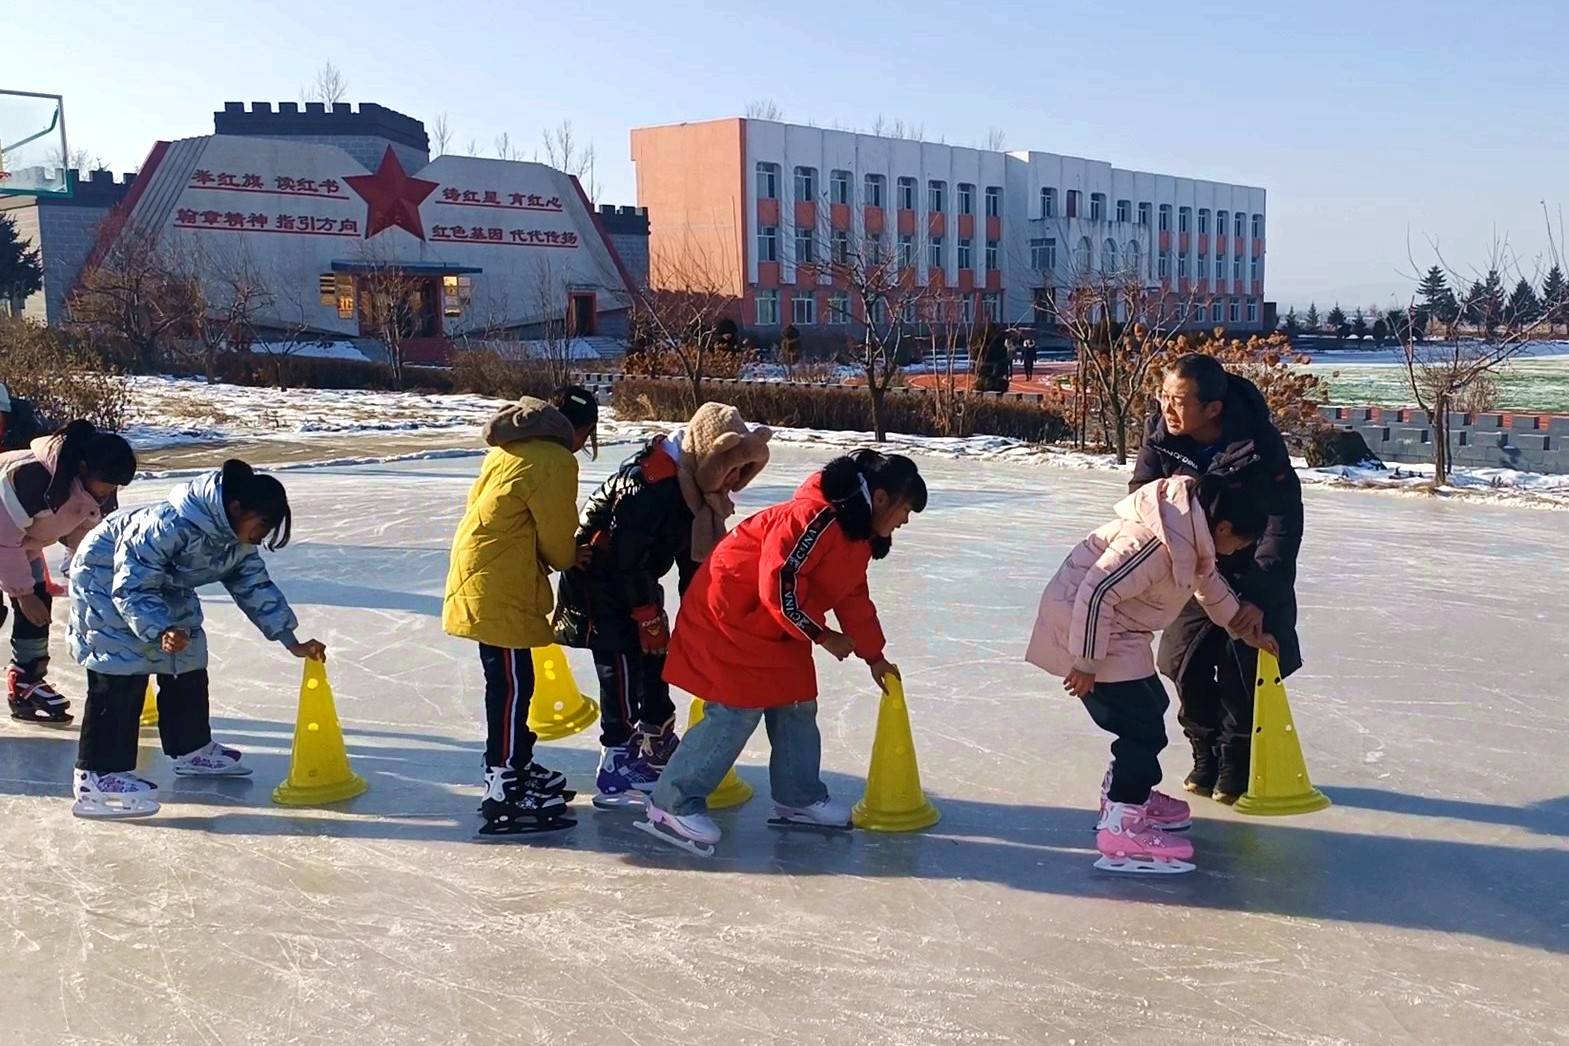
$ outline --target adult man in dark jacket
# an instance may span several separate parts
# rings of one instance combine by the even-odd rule
[[[1201,476],[1218,456],[1229,456],[1252,444],[1261,492],[1270,500],[1267,529],[1251,550],[1219,560],[1221,572],[1242,599],[1263,611],[1262,628],[1278,640],[1282,673],[1289,676],[1303,664],[1296,629],[1295,573],[1303,529],[1303,508],[1300,485],[1282,437],[1272,422],[1262,394],[1249,380],[1227,372],[1215,358],[1193,353],[1177,360],[1164,374],[1160,409],[1150,417],[1129,490],[1173,475]],[[1179,695],[1179,720],[1192,746],[1195,767],[1184,784],[1189,791],[1230,804],[1247,791],[1257,651],[1210,624],[1198,604],[1192,602],[1163,634],[1158,653],[1160,671],[1176,683]]]

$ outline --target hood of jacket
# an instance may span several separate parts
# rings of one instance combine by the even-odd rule
[[[1198,578],[1214,569],[1216,554],[1212,536],[1202,508],[1196,500],[1196,481],[1186,476],[1164,478],[1147,484],[1117,503],[1114,510],[1118,518],[1141,525],[1151,531],[1170,553],[1174,580],[1179,587],[1190,589],[1196,586]]]
[[[809,475],[798,487],[793,496],[795,500],[804,500],[822,506],[828,506],[830,502],[823,490],[823,479],[821,471]]]
[[[203,475],[186,484],[175,487],[169,495],[169,501],[178,515],[194,524],[208,538],[228,544],[238,544],[239,540],[229,520],[222,492],[222,472],[214,471]]]
[[[482,432],[487,446],[498,447],[519,441],[540,439],[556,443],[571,451],[573,447],[574,430],[566,416],[549,402],[525,395],[515,403],[502,409],[484,425]]]
[[[1266,400],[1256,385],[1246,378],[1235,374],[1228,374],[1228,386],[1221,418],[1222,435],[1219,444],[1223,450],[1250,441],[1266,466],[1273,469],[1289,462],[1289,454],[1283,438],[1273,422]],[[1168,432],[1163,415],[1157,408],[1151,416],[1146,432],[1146,438],[1164,453],[1177,458],[1197,472],[1196,463],[1186,456],[1187,451],[1197,445],[1189,436],[1173,436]]]

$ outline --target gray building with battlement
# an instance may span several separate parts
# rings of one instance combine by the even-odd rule
[[[136,174],[117,175],[105,170],[86,172],[71,170],[66,173],[72,192],[70,196],[0,196],[0,214],[15,222],[21,240],[39,246],[44,267],[43,290],[12,306],[17,314],[44,324],[59,322],[63,317],[66,299],[94,246],[101,221],[130,193]],[[7,306],[0,302],[0,312]]]

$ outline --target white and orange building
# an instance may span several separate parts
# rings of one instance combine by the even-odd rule
[[[1264,300],[1266,226],[1264,189],[1118,168],[1106,162],[1035,151],[994,151],[744,118],[633,129],[631,139],[639,205],[649,210],[651,272],[680,271],[672,257],[697,251],[740,300],[742,324],[764,330],[793,323],[803,330],[855,323],[843,289],[822,265],[840,244],[877,236],[912,261],[917,281],[939,281],[958,296],[963,311],[1009,324],[1035,324],[1039,297],[1072,285],[1081,273],[1109,270],[1135,272],[1152,288],[1163,288],[1189,327],[1259,328],[1268,316]]]

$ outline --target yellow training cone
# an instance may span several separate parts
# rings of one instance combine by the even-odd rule
[[[599,708],[595,702],[580,692],[561,646],[552,645],[531,650],[535,683],[530,705],[528,728],[542,741],[556,740],[578,733],[598,720]]]
[[[1246,814],[1270,816],[1308,813],[1328,807],[1331,801],[1311,785],[1276,658],[1266,651],[1258,651],[1249,786],[1247,792],[1235,803],[1235,810]]]
[[[336,713],[324,662],[307,659],[305,663],[288,778],[273,791],[273,801],[281,805],[298,806],[321,805],[348,799],[366,791],[368,784],[350,769],[340,724]]]
[[[918,831],[937,823],[941,814],[925,795],[921,785],[902,682],[896,675],[885,678],[886,689],[881,699],[865,794],[852,810],[853,823],[858,827],[875,831],[894,832]]]
[[[732,765],[721,782],[707,798],[707,805],[710,810],[728,808],[741,805],[750,799],[754,793],[750,785],[740,778]],[[704,701],[694,698],[690,708],[687,733],[704,718]]]
[[[159,721],[157,699],[156,680],[150,676],[139,721],[141,728],[157,727]]]

